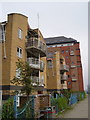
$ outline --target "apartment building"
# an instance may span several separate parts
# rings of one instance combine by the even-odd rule
[[[55,93],[56,92],[60,93],[61,90],[66,89],[67,89],[67,81],[68,75],[67,77],[66,72],[70,71],[69,70],[69,66],[65,64],[65,60],[63,56],[59,54],[61,53],[58,51],[53,52],[49,49],[48,48],[47,61],[47,91],[51,93]]]
[[[61,37],[57,37],[45,38],[47,46],[47,47],[50,52],[47,53],[50,54],[53,52],[58,50],[61,56],[62,54],[65,59],[66,64],[69,66],[69,71],[67,73],[68,77],[67,84],[68,89],[72,89],[74,91],[84,91],[83,80],[82,65],[81,60],[80,49],[79,45],[80,43],[76,40],[71,38],[67,38],[63,36],[59,36]]]
[[[44,88],[46,88],[46,73],[45,75],[46,69],[45,63],[46,61],[46,46],[45,42],[41,33],[38,29],[33,30],[29,27],[28,22],[28,17],[24,15],[16,13],[10,13],[12,14],[8,14],[7,19],[8,20],[1,23],[0,24],[0,46],[2,46],[2,83],[0,83],[0,87],[3,91],[3,99],[7,99],[13,90],[20,90],[21,88],[21,86],[16,86],[12,84],[11,84],[10,80],[12,80],[14,76],[17,76],[18,74],[17,68],[16,67],[16,63],[18,60],[19,59],[23,61],[23,62],[28,61],[29,63],[29,64],[33,70],[33,71],[30,76],[31,76],[31,78],[34,82],[33,86],[36,88],[36,87],[39,87],[37,93],[37,94],[42,93],[43,93]],[[39,85],[37,86],[36,82],[38,81],[39,83]]]

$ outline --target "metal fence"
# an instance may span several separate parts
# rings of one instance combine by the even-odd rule
[[[28,100],[27,97],[23,96],[21,96],[20,100],[20,104],[18,108],[17,105],[17,96],[14,96],[14,104],[15,118],[21,118],[19,119],[28,118],[40,118],[43,114],[44,118],[46,114],[44,116],[44,112],[42,115],[42,113],[45,109],[46,113],[48,110],[46,110],[46,107],[50,107],[50,95],[46,94],[38,94],[40,95],[35,95],[29,96]]]
[[[14,96],[14,106],[15,118],[23,118],[21,119],[26,118],[34,118],[34,96],[30,97],[29,98],[23,106],[19,108],[17,106],[17,96]]]
[[[58,94],[56,95],[56,98],[54,98],[54,96],[51,96],[51,105],[55,106],[55,109],[56,109],[56,113],[58,113],[58,112],[62,111],[67,108],[68,106],[70,106],[78,102],[79,101],[83,100],[85,98],[85,93],[84,92],[78,92],[78,93],[71,93],[70,97],[69,98],[67,98],[63,94]],[[60,101],[62,105],[60,105]],[[59,98],[61,98],[59,99]],[[67,104],[65,105],[65,104]],[[61,99],[61,100],[60,99]],[[65,102],[64,102],[65,101]]]

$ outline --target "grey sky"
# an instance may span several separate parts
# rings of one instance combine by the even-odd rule
[[[87,87],[88,81],[88,3],[86,2],[61,2],[55,3],[57,2],[52,3],[48,2],[46,3],[42,2],[44,3],[37,2],[39,3],[33,2],[35,3],[25,3],[21,2],[23,3],[2,3],[2,15],[0,21],[3,21],[7,19],[7,14],[9,13],[18,12],[23,14],[27,16],[28,16],[28,20],[30,25],[32,28],[36,28],[38,26],[37,13],[39,13],[40,21],[39,19],[40,29],[44,37],[61,36],[71,37],[79,41],[80,42],[81,54],[82,61],[83,65],[84,79],[85,88]],[[0,13],[1,15],[1,10]]]

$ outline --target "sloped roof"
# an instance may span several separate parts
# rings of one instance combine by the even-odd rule
[[[72,38],[68,38],[63,36],[58,36],[60,37],[56,37],[44,38],[44,40],[45,40],[47,45],[56,44],[71,43],[76,42],[78,41]]]

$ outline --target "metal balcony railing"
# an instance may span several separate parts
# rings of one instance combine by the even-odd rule
[[[36,85],[40,86],[44,86],[44,80],[40,79],[38,78],[40,77],[35,76],[31,76],[30,79],[32,80],[32,84],[35,86],[38,86]]]
[[[61,78],[61,80],[67,80],[68,78],[68,76],[66,75],[62,75]]]
[[[61,88],[63,89],[67,89],[67,84],[61,84]]]
[[[31,76],[30,78],[32,81],[33,86],[39,85],[39,77],[35,76]]]
[[[27,58],[27,61],[32,68],[40,69],[40,64],[39,59],[31,57],[32,58]]]
[[[77,66],[75,65],[71,65],[71,68],[75,68]]]
[[[43,61],[39,61],[39,59],[31,57],[32,58],[27,58],[27,61],[32,68],[41,69],[39,70],[44,71],[44,62]]]
[[[70,51],[70,55],[74,55],[74,51]]]
[[[77,80],[76,78],[72,78],[73,83],[74,81],[78,81]]]
[[[34,48],[39,50],[43,52],[45,55],[46,53],[46,45],[43,41],[39,40],[37,39],[39,38],[32,37],[31,39],[30,37],[26,44],[26,49]]]
[[[69,70],[69,66],[65,64],[61,64],[60,69],[62,71],[68,72]]]

